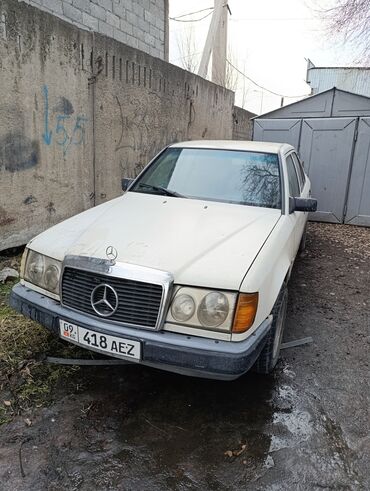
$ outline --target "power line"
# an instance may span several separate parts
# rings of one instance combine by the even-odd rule
[[[197,22],[202,20],[206,18],[212,14],[213,12],[213,8],[211,11],[202,17],[197,19],[185,19],[173,18],[169,17],[169,19],[178,22],[188,23],[191,22]],[[208,9],[203,9],[206,10],[210,10]],[[192,14],[187,14],[190,15]]]
[[[317,19],[313,19],[308,17],[304,18],[305,17],[297,18],[265,18],[259,17],[257,18],[231,18],[230,20],[234,22],[248,22],[253,21],[251,22],[260,21],[269,21],[267,22],[274,21],[278,22],[295,21],[314,21]]]
[[[289,96],[275,92],[259,84],[252,79],[244,73],[241,71],[235,66],[227,59],[227,63],[240,74],[243,76],[255,85],[260,88],[270,93],[280,97],[289,98],[297,98],[309,96],[311,94],[303,94],[299,95]]]
[[[215,9],[213,8],[215,7],[211,7],[207,8],[192,12],[180,15],[172,18],[170,17],[173,21],[174,20],[184,17],[196,14],[196,13],[200,13],[206,11]]]
[[[189,17],[189,15],[201,14],[199,13],[204,12],[205,12],[208,10],[214,10],[214,7],[207,7],[209,8],[198,10],[197,10],[194,12],[189,12],[188,14],[176,15],[176,17],[170,17],[171,20],[178,20],[183,18],[184,17]],[[192,20],[184,20],[182,21],[178,21],[181,22],[192,22]]]

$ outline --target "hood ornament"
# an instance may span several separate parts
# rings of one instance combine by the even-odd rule
[[[106,249],[106,256],[112,266],[114,266],[116,262],[117,256],[118,258],[118,253],[116,249],[112,246],[108,246]]]

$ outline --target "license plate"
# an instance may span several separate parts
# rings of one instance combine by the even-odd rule
[[[136,360],[140,360],[141,356],[141,346],[140,342],[126,339],[120,337],[103,334],[81,327],[60,319],[60,334],[61,338],[72,343],[83,346],[91,350],[105,353],[115,357]]]

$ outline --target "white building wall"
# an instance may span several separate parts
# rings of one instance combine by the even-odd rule
[[[83,29],[98,32],[163,60],[168,60],[168,0],[18,0],[32,5],[48,12]]]
[[[342,90],[370,97],[370,68],[334,68],[309,67],[307,71],[307,82],[311,87],[313,95],[335,87]]]

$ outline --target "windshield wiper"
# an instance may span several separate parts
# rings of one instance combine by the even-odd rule
[[[154,191],[158,191],[164,195],[168,196],[177,197],[186,198],[186,196],[176,192],[160,186],[157,186],[144,183],[140,183],[139,182],[138,187],[144,187],[150,189]]]

